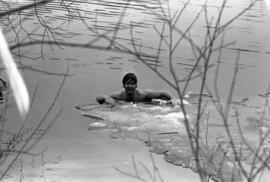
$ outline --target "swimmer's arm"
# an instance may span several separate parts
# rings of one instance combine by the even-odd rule
[[[149,99],[159,99],[168,101],[172,99],[171,95],[169,93],[165,92],[161,92],[147,91],[146,93],[145,91],[146,98]]]
[[[172,107],[176,106],[180,106],[182,102],[181,101],[180,99],[174,98],[167,92],[147,92],[146,95],[146,99],[152,100],[153,99],[158,99],[166,101],[166,102],[161,105],[165,104],[167,106],[172,106]],[[181,100],[183,101],[183,104],[188,104],[190,103],[185,100]],[[162,103],[161,101],[160,103]]]
[[[108,104],[112,105],[111,104],[115,105],[116,103],[115,101],[123,100],[122,97],[122,93],[116,93],[112,94],[108,96],[100,96],[96,97],[96,101],[100,104]]]
[[[97,98],[96,96],[96,101],[100,104],[114,104],[115,102],[113,99],[107,96],[98,96]]]

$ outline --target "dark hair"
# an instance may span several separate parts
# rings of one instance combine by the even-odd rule
[[[135,82],[136,85],[137,83],[137,78],[135,74],[133,73],[128,73],[126,74],[125,74],[122,80],[122,84],[124,85],[127,81],[131,80]]]

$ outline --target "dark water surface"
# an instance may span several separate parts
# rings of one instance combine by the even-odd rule
[[[133,143],[110,140],[94,132],[87,131],[89,120],[80,116],[72,107],[76,104],[82,104],[93,103],[96,95],[111,93],[121,89],[121,78],[126,71],[134,71],[138,76],[138,88],[168,90],[176,97],[176,92],[132,55],[115,52],[92,49],[72,48],[59,49],[55,45],[53,51],[47,46],[35,46],[23,48],[20,51],[27,52],[26,56],[37,58],[44,52],[45,60],[39,59],[34,60],[24,57],[20,60],[24,65],[31,66],[24,69],[24,76],[31,95],[33,94],[36,84],[39,83],[39,90],[29,116],[29,126],[33,126],[44,115],[44,111],[52,100],[62,78],[59,74],[65,73],[66,67],[70,66],[70,72],[62,92],[50,117],[53,118],[55,113],[61,108],[65,110],[41,143],[37,148],[47,146],[49,150],[46,152],[48,163],[47,168],[58,169],[60,173],[46,173],[52,176],[50,180],[74,181],[77,177],[77,181],[120,181],[122,175],[117,173],[111,166],[118,166],[126,168],[133,165],[131,161],[126,162],[119,157],[119,153],[126,160],[131,159],[132,154],[150,163],[146,148],[140,143]],[[40,16],[46,21],[47,25],[54,27],[59,34],[54,38],[59,41],[82,43],[94,43],[100,46],[109,45],[107,40],[102,39],[97,41],[96,37],[101,34],[112,36],[121,14],[125,14],[118,27],[119,31],[115,38],[116,42],[128,48],[132,48],[130,28],[131,22],[134,28],[133,34],[136,45],[141,45],[141,51],[156,56],[159,48],[159,36],[154,29],[162,30],[163,21],[158,15],[162,14],[159,3],[155,0],[149,1],[131,1],[127,10],[123,8],[128,5],[126,1],[92,1],[82,0],[67,3],[70,12],[66,11],[59,7],[59,2],[53,2],[44,7],[39,7]],[[257,94],[264,94],[267,90],[270,74],[270,42],[269,38],[270,24],[270,6],[267,0],[261,0],[254,7],[230,25],[225,35],[225,42],[236,41],[236,43],[223,50],[221,62],[221,68],[218,84],[221,96],[225,100],[228,93],[228,89],[231,82],[237,50],[241,50],[240,61],[240,66],[234,100],[239,102],[244,98],[248,98],[251,106],[260,106],[262,97]],[[173,57],[179,78],[184,78],[194,63],[194,57],[191,49],[187,42],[183,42],[177,49]],[[186,29],[199,11],[203,3],[193,0],[188,5],[177,25],[182,31]],[[158,162],[164,171],[165,181],[176,181],[182,179],[188,181],[197,180],[192,173],[186,176],[185,171],[178,175],[178,168],[173,168],[158,158]],[[31,36],[36,39],[41,39],[44,32],[34,15],[35,11],[24,11],[24,29],[30,31],[35,30]],[[236,1],[230,0],[225,10],[222,22],[226,22],[249,4],[252,1],[244,0]],[[167,48],[163,45],[158,65],[150,59],[146,62],[153,64],[168,79],[172,79],[169,73],[168,56]],[[204,40],[205,23],[202,15],[191,29],[191,36],[198,45],[202,45]],[[20,116],[14,114],[17,108],[13,107],[8,114],[10,128],[16,128]],[[209,16],[215,17],[220,1],[209,1]],[[172,13],[183,6],[183,1],[172,0],[170,2]],[[188,90],[197,93],[199,87],[200,79],[194,79]],[[14,33],[7,29],[3,29],[10,43],[14,44]],[[43,171],[34,171],[28,174],[28,179],[39,180],[39,175]],[[215,73],[215,68],[210,69],[208,83],[211,89]],[[257,111],[248,112],[243,109],[244,119],[249,116],[256,116]],[[19,34],[20,40],[27,41],[25,32],[21,30]],[[63,154],[64,162],[59,159],[58,164],[53,166],[54,162],[58,160],[57,156]],[[210,63],[216,66],[217,56],[216,53]],[[52,40],[54,39],[49,32],[45,32]],[[161,6],[166,7],[166,2],[162,1]],[[71,12],[80,9],[80,14]],[[125,181],[129,180],[131,178],[124,178]],[[61,25],[61,29],[55,28]],[[15,49],[16,54],[20,52]],[[215,115],[213,120],[219,116]],[[165,30],[165,35],[169,34]],[[108,176],[104,176],[105,172]]]

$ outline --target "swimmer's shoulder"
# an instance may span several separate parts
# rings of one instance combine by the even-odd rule
[[[125,99],[125,92],[124,91],[120,91],[120,92],[113,93],[109,95],[112,99],[121,101]]]

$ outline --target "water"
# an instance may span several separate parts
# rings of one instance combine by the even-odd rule
[[[112,166],[119,165],[125,168],[132,165],[130,161],[126,164],[122,159],[129,160],[132,154],[150,163],[146,148],[141,144],[135,142],[137,147],[130,149],[135,143],[112,141],[98,134],[87,131],[89,120],[78,115],[73,109],[74,104],[93,103],[96,95],[112,93],[121,89],[121,78],[126,71],[134,71],[138,76],[138,87],[144,89],[167,90],[176,96],[176,92],[132,55],[115,52],[81,48],[76,47],[72,48],[58,49],[55,45],[53,52],[48,45],[41,50],[40,46],[33,46],[20,49],[21,52],[27,52],[28,57],[39,57],[42,51],[45,55],[45,60],[39,59],[32,60],[25,57],[21,60],[24,65],[31,66],[32,70],[27,66],[24,70],[24,76],[32,96],[36,85],[39,82],[39,90],[29,117],[29,126],[32,126],[41,119],[53,98],[61,79],[58,74],[65,72],[67,66],[70,66],[70,72],[72,76],[68,77],[61,94],[53,111],[46,122],[50,121],[60,108],[64,109],[61,115],[36,150],[44,146],[48,147],[45,157],[49,162],[53,163],[57,156],[63,153],[65,164],[61,163],[53,169],[61,168],[61,173],[53,174],[60,178],[67,176],[64,181],[71,181],[77,176],[83,177],[79,181],[87,181],[87,179],[103,181],[107,179],[97,170],[104,170],[110,174],[111,178],[118,180],[124,176],[114,171]],[[234,99],[239,100],[246,97],[256,101],[261,98],[257,95],[266,92],[269,80],[269,71],[270,43],[269,39],[270,17],[269,0],[260,1],[250,10],[232,24],[231,24],[225,35],[225,42],[238,41],[223,51],[219,89],[224,100],[228,94],[228,89],[232,76],[236,54],[235,49],[241,48],[240,67]],[[42,6],[40,16],[47,20],[48,26],[55,27],[61,24],[63,20],[67,20],[55,38],[60,41],[69,41],[83,44],[95,39],[97,30],[100,34],[114,29],[126,3],[125,1],[73,1],[69,10],[81,9],[80,14],[86,22],[79,21],[79,14],[70,14],[60,8],[57,3],[50,4],[47,9]],[[154,25],[160,32],[162,28],[162,20],[155,14],[162,14],[159,8],[159,4],[155,0],[149,1],[131,2],[119,27],[119,31],[115,40],[128,48],[132,48],[129,28],[131,21],[135,28],[133,34],[135,38],[135,43],[142,46],[141,51],[151,55],[156,55],[159,44],[159,37],[155,30]],[[173,58],[180,78],[184,78],[189,67],[182,64],[194,64],[191,48],[185,42],[178,47]],[[190,2],[177,25],[184,31],[203,4],[196,0]],[[44,32],[33,16],[33,11],[22,12],[27,18],[24,28],[29,31],[37,29],[31,37],[40,39]],[[248,5],[249,1],[243,0],[237,2],[230,0],[225,12],[223,22],[227,20],[232,16]],[[159,157],[157,160],[167,177],[167,181],[173,181],[182,177],[177,175],[180,169],[166,163]],[[204,19],[200,18],[191,30],[191,34],[198,46],[203,43]],[[168,80],[172,79],[168,71],[168,55],[166,51],[161,51],[158,69]],[[16,131],[20,119],[15,107],[8,111],[9,128]],[[214,16],[216,12],[216,6],[220,5],[220,1],[209,1],[209,16]],[[15,34],[8,29],[3,29],[11,44],[14,44]],[[182,2],[174,0],[169,4],[173,12],[183,5]],[[189,87],[189,91],[198,92],[199,79],[195,79]],[[208,83],[211,88],[214,75],[214,69],[210,70]],[[94,44],[103,46],[109,43],[105,40],[100,40]],[[96,163],[96,168],[86,164],[82,166],[78,165],[85,160],[90,164]],[[26,35],[24,31],[17,29],[22,40]],[[193,174],[183,177],[189,181],[195,178]],[[69,170],[82,171],[73,175],[67,174]],[[55,74],[45,74],[33,71],[37,69]],[[75,168],[69,169],[65,166],[73,164]],[[85,170],[96,171],[90,174],[86,174]],[[211,63],[215,64],[215,54]],[[41,172],[33,171],[36,175]],[[50,33],[46,31],[52,40]],[[20,51],[15,49],[16,54]],[[164,7],[165,2],[161,1]],[[124,180],[131,180],[129,177]],[[90,27],[85,27],[85,23]],[[119,152],[123,158],[119,157]],[[37,157],[37,161],[42,160]]]
[[[223,50],[222,65],[222,69],[220,79],[221,84],[220,87],[221,94],[225,97],[228,91],[227,89],[231,79],[231,74],[234,69],[234,62],[236,58],[236,49],[242,49],[240,60],[241,67],[238,80],[239,87],[236,92],[236,97],[256,95],[266,89],[269,75],[268,69],[269,49],[269,36],[267,33],[269,30],[269,14],[267,7],[266,1],[259,1],[255,6],[232,24],[229,27],[225,35],[225,42],[236,41],[236,43]],[[96,2],[88,3],[85,1],[76,1],[69,7],[71,11],[80,8],[80,14],[84,19],[88,27],[85,26],[83,22],[79,20],[79,15],[70,13],[63,11],[54,4],[50,5],[48,9],[42,8],[41,15],[45,17],[48,21],[48,25],[54,27],[63,22],[63,19],[70,20],[67,17],[73,18],[73,21],[67,21],[64,27],[67,31],[57,30],[61,33],[55,39],[83,43],[91,42],[97,35],[96,30],[100,34],[105,32],[114,30],[119,17],[126,4],[124,1]],[[141,51],[156,56],[159,43],[159,35],[155,32],[154,27],[161,31],[162,25],[162,21],[158,15],[162,13],[159,8],[159,4],[155,1],[143,2],[132,2],[126,11],[122,22],[119,26],[119,30],[116,41],[127,48],[132,49],[130,38],[130,31],[129,27],[132,22],[134,27],[133,34],[137,45],[142,45]],[[81,76],[83,72],[80,68],[89,66],[88,71],[90,73],[91,68],[97,70],[95,66],[100,66],[101,69],[108,69],[121,74],[110,76],[110,78],[114,77],[120,79],[124,72],[129,70],[137,72],[141,78],[149,77],[148,72],[142,64],[136,62],[137,60],[132,56],[124,54],[115,54],[111,52],[106,52],[106,54],[101,54],[97,51],[75,49],[72,51],[66,50],[58,50],[53,53],[49,53],[48,59],[53,60],[63,59],[64,63],[71,62],[71,66],[77,71],[75,76]],[[180,79],[183,79],[187,74],[189,67],[182,64],[193,64],[194,57],[190,47],[185,40],[177,49],[173,57],[176,64],[175,66],[179,72]],[[177,24],[183,30],[185,30],[204,4],[196,1],[191,1]],[[229,1],[228,6],[225,10],[222,22],[225,22],[238,13],[242,8],[247,7],[249,2],[245,1],[241,1],[237,3]],[[204,39],[205,23],[202,15],[191,30],[191,35],[197,45],[201,45]],[[160,56],[159,70],[169,79],[171,79],[168,69],[168,55],[166,51],[161,51]],[[214,1],[209,1],[209,17],[216,17],[217,6],[220,6],[220,2]],[[172,14],[178,9],[182,7],[184,3],[177,1],[171,1],[170,5]],[[193,91],[198,91],[199,78],[192,83],[189,89]],[[107,40],[101,39],[94,44],[96,45],[109,45]],[[26,21],[35,28],[39,26],[30,21]],[[214,77],[214,69],[210,70],[210,77]],[[37,49],[33,55],[38,56],[40,52],[36,46]],[[144,88],[145,81],[138,83]],[[212,63],[216,65],[215,59],[216,55],[214,55]],[[116,86],[114,90],[118,90],[119,85]],[[209,80],[210,88],[213,83]],[[167,49],[163,44],[162,49]],[[171,92],[175,92],[172,89],[168,88]],[[42,33],[42,29],[36,31]],[[163,87],[163,85],[159,85],[157,88]],[[44,47],[45,51],[50,48]],[[94,73],[86,76],[96,75]],[[175,39],[179,36],[175,34]],[[79,63],[74,61],[79,59]],[[112,84],[118,83],[113,81]]]

